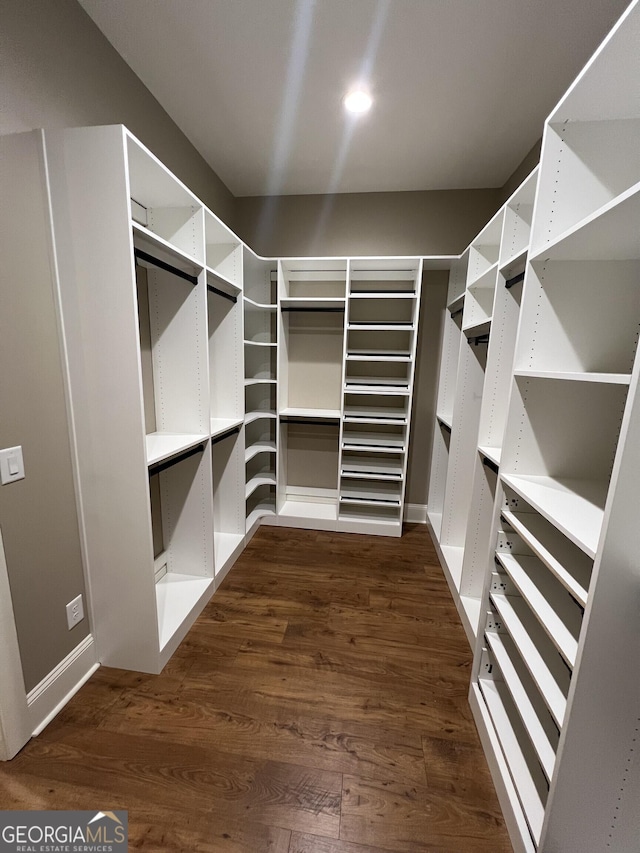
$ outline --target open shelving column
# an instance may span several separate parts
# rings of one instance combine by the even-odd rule
[[[357,532],[373,532],[401,536],[405,488],[422,273],[422,260],[413,258],[381,259],[353,259],[349,261],[345,351],[344,392],[340,439],[339,529]]]
[[[631,6],[546,123],[517,343],[494,512],[495,562],[483,590],[481,629],[474,662],[470,699],[516,851],[633,850],[639,835],[640,774],[636,752],[639,728],[640,687],[631,670],[621,662],[635,660],[640,652],[640,623],[632,600],[638,600],[637,552],[640,546],[635,497],[640,459],[637,344],[640,325],[640,145],[640,102],[637,85],[640,68],[640,6]]]
[[[246,534],[254,533],[261,519],[266,520],[276,515],[277,453],[278,447],[277,412],[278,385],[277,380],[277,297],[276,278],[277,262],[260,258],[245,246],[244,251],[244,327],[245,465],[244,483],[246,508]]]
[[[339,438],[343,371],[344,329],[347,260],[330,258],[309,259],[280,260],[278,276],[279,298],[279,431],[278,524],[335,531],[337,523]]]

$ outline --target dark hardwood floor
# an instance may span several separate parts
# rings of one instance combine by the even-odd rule
[[[400,540],[262,527],[160,677],[101,668],[56,719],[12,761],[0,766],[0,808],[128,809],[130,849],[170,853],[383,853],[510,853],[511,848],[467,701],[471,654],[425,526],[414,525]]]

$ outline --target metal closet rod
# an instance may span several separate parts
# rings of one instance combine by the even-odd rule
[[[237,303],[237,297],[222,290],[210,284],[207,284],[207,288],[208,290],[233,302],[234,304]]]
[[[287,306],[282,308],[282,312],[317,313],[345,313],[345,308],[343,307],[292,307]]]
[[[195,455],[204,451],[205,446],[203,443],[165,461],[163,461],[149,467],[149,475],[161,473],[163,471]]]
[[[236,426],[225,432],[217,436],[211,438],[211,443],[212,445],[216,444],[230,437],[231,436],[240,432],[240,426]]]
[[[171,273],[189,282],[195,286],[199,283],[197,277],[192,275],[145,252],[134,247],[134,254],[135,258],[151,264],[163,270]]]
[[[524,270],[523,272],[505,281],[505,287],[508,289],[512,288],[515,285],[523,281],[525,276]]]

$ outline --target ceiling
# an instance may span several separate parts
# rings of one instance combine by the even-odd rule
[[[541,135],[543,121],[627,5],[627,0],[314,0],[78,0],[97,25],[233,193],[238,196],[257,195],[447,189],[501,186]],[[356,119],[346,117],[341,101],[346,88],[357,82],[367,84],[376,99],[370,113]]]

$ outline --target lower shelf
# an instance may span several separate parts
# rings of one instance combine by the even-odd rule
[[[301,500],[290,500],[285,501],[278,514],[280,516],[285,516],[295,518],[302,518],[314,520],[336,521],[337,517],[337,506],[335,502],[320,502]]]
[[[460,589],[464,551],[464,547],[442,545],[441,548],[446,563],[446,567],[454,583],[456,589]]]
[[[504,682],[487,679],[480,679],[479,684],[481,692],[488,709],[522,807],[534,841],[538,845],[541,834],[548,791],[546,780],[523,727],[515,711],[511,697]]]
[[[213,591],[213,578],[167,573],[161,579],[156,585],[156,597],[160,648],[161,652],[181,628],[187,630],[190,625],[188,620],[191,613],[196,610],[204,597],[208,597]]]
[[[227,563],[233,556],[235,551],[241,548],[244,542],[245,537],[245,533],[226,533],[214,532],[214,549],[215,569],[216,575],[223,571]]]

